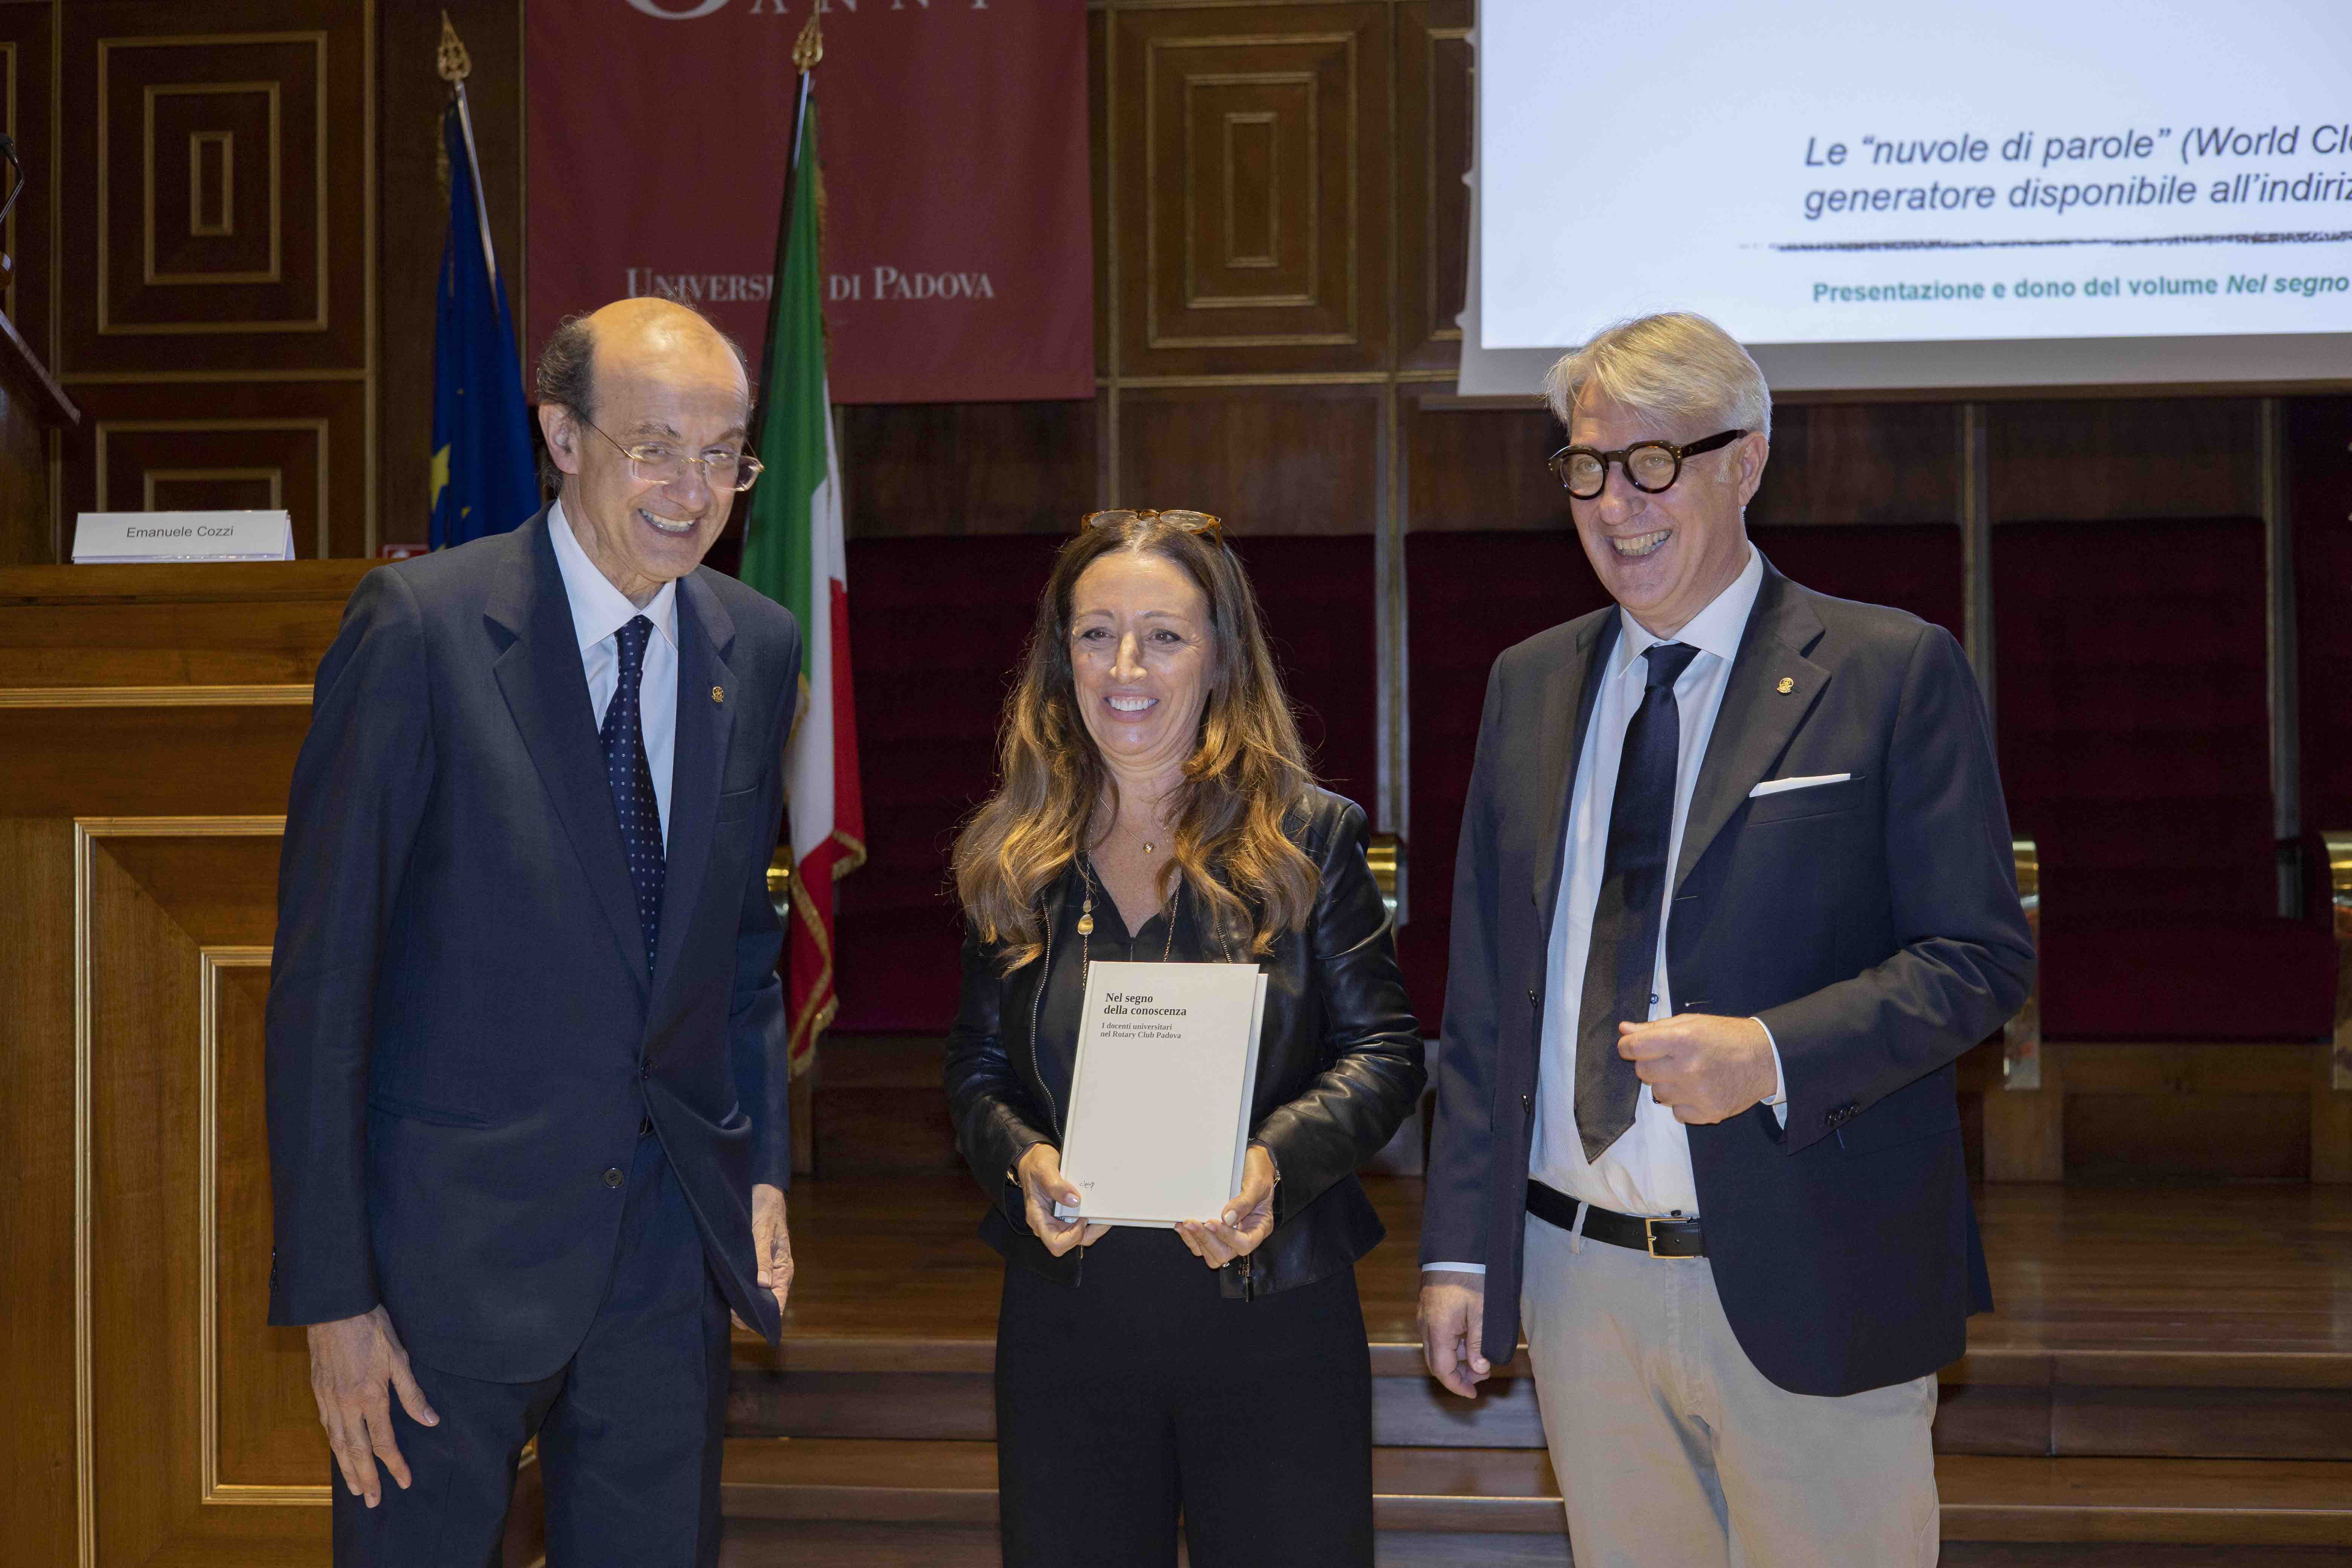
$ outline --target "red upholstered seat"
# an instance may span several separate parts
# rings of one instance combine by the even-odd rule
[[[2326,928],[2308,921],[2257,919],[2233,922],[2214,921],[2045,923],[2042,931],[2042,1017],[2044,1037],[2061,1041],[2313,1041],[2327,1037],[2333,1026],[2337,960],[2333,936]]]

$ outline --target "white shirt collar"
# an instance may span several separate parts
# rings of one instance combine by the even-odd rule
[[[1734,659],[1762,583],[1763,563],[1751,542],[1747,547],[1747,562],[1738,576],[1670,639],[1655,637],[1632,615],[1620,607],[1621,634],[1611,673],[1612,677],[1622,673],[1651,647],[1668,639],[1715,655],[1727,663]]]
[[[644,609],[635,605],[592,562],[577,540],[559,500],[550,510],[548,526],[569,602],[580,647],[583,651],[612,637],[633,618],[644,614],[666,642],[676,648],[676,581],[666,582]]]

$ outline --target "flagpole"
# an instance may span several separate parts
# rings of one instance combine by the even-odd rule
[[[450,83],[457,109],[474,195],[474,204],[488,279],[495,288],[498,272],[477,145],[471,122],[467,81],[471,70],[470,57],[454,29],[446,9],[442,13],[442,35],[437,52],[437,68],[442,79]]]
[[[813,90],[814,70],[823,57],[823,43],[818,16],[813,12],[794,45],[793,54],[798,73],[791,152],[784,180],[772,276],[781,277],[784,270],[809,102]],[[763,384],[775,352],[782,304],[781,296],[772,298],[761,363]],[[750,427],[758,431],[767,410],[756,409]]]

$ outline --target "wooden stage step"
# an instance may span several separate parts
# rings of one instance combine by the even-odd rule
[[[2352,1550],[2352,1463],[2114,1458],[2032,1459],[1948,1455],[1937,1461],[1947,1542]],[[781,1551],[794,1531],[742,1529],[751,1522],[992,1527],[996,1509],[994,1446],[981,1442],[837,1439],[733,1439],[727,1448],[724,1497],[732,1538],[763,1538]],[[1384,1447],[1374,1454],[1375,1517],[1382,1533],[1552,1537],[1566,1552],[1558,1488],[1540,1450]]]
[[[1979,1195],[2000,1312],[1971,1321],[1968,1355],[1945,1371],[1937,1434],[1948,1568],[2300,1568],[2352,1564],[2352,1190],[1994,1188]],[[791,1196],[798,1279],[781,1350],[739,1336],[730,1410],[727,1563],[736,1568],[994,1568],[992,1343],[1003,1265],[973,1237],[982,1199],[961,1174],[803,1183]],[[1495,1379],[1475,1404],[1453,1398],[1425,1376],[1412,1329],[1420,1184],[1387,1177],[1366,1182],[1391,1237],[1358,1268],[1373,1370],[1380,1568],[1563,1568],[1569,1553],[1528,1377]]]
[[[2126,1458],[2352,1461],[2352,1356],[2208,1351],[2053,1352],[2019,1350],[1977,1351],[1943,1371],[1935,1442],[1940,1454],[2022,1458]],[[992,1342],[977,1340],[793,1340],[779,1352],[759,1344],[738,1345],[728,1428],[732,1436],[987,1442],[994,1437]],[[1451,1396],[1426,1376],[1417,1344],[1372,1344],[1375,1442],[1389,1447],[1538,1448],[1544,1444],[1531,1376],[1490,1379],[1475,1404]]]

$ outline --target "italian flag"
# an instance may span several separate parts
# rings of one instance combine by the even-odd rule
[[[810,62],[803,65],[793,152],[780,232],[756,441],[766,474],[751,491],[740,579],[793,611],[804,638],[800,705],[785,753],[792,860],[788,978],[791,1063],[795,1075],[813,1063],[816,1039],[835,1016],[834,883],[864,862],[866,856],[846,616],[845,540],[838,458],[831,423],[821,290],[820,239],[821,170]]]

